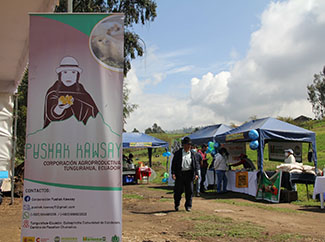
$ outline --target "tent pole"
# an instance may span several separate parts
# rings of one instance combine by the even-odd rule
[[[14,133],[12,138],[13,142],[12,154],[11,169],[11,206],[14,202],[14,181],[15,165],[16,147],[17,138],[16,137],[17,131],[17,127],[18,109],[18,96],[17,92],[14,96],[15,100],[15,112],[13,116],[14,120]]]
[[[169,165],[168,167],[169,160],[169,156],[167,156],[166,167],[166,172],[168,172],[168,169]],[[168,148],[165,148],[166,152],[168,152]]]
[[[68,0],[68,1],[67,5],[68,3],[67,10],[68,8],[68,13],[72,13],[73,11],[73,0]]]
[[[149,162],[149,166],[151,169],[152,165],[152,148],[148,148],[148,152]]]

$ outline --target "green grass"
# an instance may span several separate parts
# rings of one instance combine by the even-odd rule
[[[240,223],[242,222],[237,222],[230,218],[226,218],[220,217],[216,215],[207,215],[209,216],[199,214],[199,215],[188,217],[187,219],[194,222],[194,226],[193,230],[185,232],[185,237],[192,239],[196,239],[199,237],[220,237],[227,238],[225,237],[247,238],[259,239],[262,237],[263,227],[257,225],[250,222]]]
[[[262,241],[264,240],[271,241],[298,241],[306,239],[308,237],[301,235],[297,234],[285,233],[278,234],[276,233],[269,235],[264,227],[248,221],[244,222],[240,222],[231,218],[223,217],[218,216],[217,214],[213,215],[204,215],[199,212],[195,212],[189,217],[183,218],[193,223],[193,229],[188,231],[184,232],[184,236],[188,239],[194,240],[203,237],[217,238],[219,237],[225,240],[232,240],[232,238],[241,239],[245,240],[246,239]]]
[[[223,203],[230,204],[238,206],[251,207],[272,211],[284,213],[299,213],[300,211],[293,209],[288,208],[284,208],[276,207],[276,204],[268,204],[270,205],[263,204],[256,202],[252,203],[248,202],[235,201],[231,199],[216,199],[218,200],[214,200],[219,203]]]
[[[271,238],[272,241],[280,241],[278,242],[287,241],[301,241],[299,240],[305,241],[304,239],[308,238],[307,237],[302,235],[287,233],[285,233],[281,234],[283,233],[280,234],[272,235]]]
[[[143,196],[135,194],[123,194],[123,198],[126,199],[141,199],[139,200],[143,199]]]
[[[162,198],[158,201],[163,202],[172,202],[175,200],[172,198]]]

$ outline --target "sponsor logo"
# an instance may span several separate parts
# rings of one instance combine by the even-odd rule
[[[115,236],[112,236],[111,241],[114,242],[119,242],[120,240],[120,239],[117,235],[113,235]]]
[[[23,237],[23,242],[35,242],[35,237]]]
[[[76,237],[62,237],[61,240],[61,242],[78,242],[78,238]]]
[[[29,196],[25,196],[24,199],[25,202],[29,202],[31,199],[31,197]]]
[[[27,211],[31,210],[31,208],[29,204],[24,204],[23,206],[23,210],[27,210]]]
[[[237,134],[232,134],[226,135],[226,141],[238,140],[243,139],[244,139],[244,133],[235,133]]]
[[[84,236],[82,240],[83,241],[98,242],[105,242],[107,241],[105,236],[101,237],[88,237]]]
[[[23,220],[23,228],[29,228],[29,220]]]
[[[49,238],[42,238],[38,237],[37,239],[36,237],[36,242],[49,242]]]
[[[23,219],[29,219],[30,215],[29,212],[23,212]]]

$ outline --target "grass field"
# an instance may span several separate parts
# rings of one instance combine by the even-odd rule
[[[317,154],[318,160],[318,168],[322,170],[325,168],[325,121],[309,121],[299,126],[311,130],[316,133]],[[161,155],[165,152],[165,148],[159,148],[153,149],[152,160],[152,167],[157,174],[157,176],[153,183],[162,184],[162,180],[164,177],[164,173],[168,172],[168,168],[170,160]],[[149,162],[147,149],[125,149],[123,154],[133,153],[135,157],[134,163],[136,164],[140,161],[147,165]],[[314,205],[317,203],[311,199],[307,200],[306,186],[302,184],[297,184],[298,194],[298,199],[297,204],[309,206],[310,205]],[[179,139],[187,135],[185,134],[168,134],[164,133],[162,134],[150,134],[150,135],[160,139],[166,141],[171,145],[175,139]],[[276,169],[276,166],[280,165],[283,162],[269,161],[268,158],[268,145],[266,145],[264,152],[264,170],[272,171]],[[247,149],[246,149],[248,157],[256,164],[257,162],[257,152],[250,149],[247,143]],[[303,142],[303,164],[314,165],[308,162],[307,156],[308,150],[308,144]],[[308,187],[309,191],[309,197],[311,197],[313,190],[313,186],[309,185]],[[209,164],[211,163],[212,157],[208,154],[209,160]]]

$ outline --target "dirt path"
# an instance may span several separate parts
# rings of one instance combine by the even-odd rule
[[[173,208],[173,192],[163,187],[148,185],[130,185],[123,187],[123,241],[153,241],[157,242],[176,241],[272,241],[325,241],[325,211],[317,207],[305,207],[289,204],[273,204],[257,202],[251,197],[236,193],[229,193],[218,196],[214,193],[210,193],[194,198],[192,212],[188,213],[182,206],[179,212],[175,212]],[[15,199],[15,204],[8,206],[10,198],[5,198],[4,203],[0,207],[0,242],[18,242],[20,237],[20,224],[22,199]]]
[[[269,235],[271,240],[278,237],[280,241],[284,238],[290,241],[325,241],[325,211],[317,207],[303,207],[286,203],[278,204],[273,204],[257,202],[251,197],[236,193],[229,193],[217,196],[215,193],[194,198],[192,213],[187,213],[182,207],[179,212],[173,212],[173,195],[171,191],[139,186],[124,186],[124,194],[134,194],[137,196],[143,196],[143,199],[135,198],[124,198],[123,227],[123,236],[131,241],[189,241],[190,237],[184,236],[184,232],[193,230],[193,222],[187,218],[198,216],[214,216],[218,217],[229,218],[237,223],[258,225],[257,226],[262,228],[265,235],[262,240],[266,240]],[[237,241],[248,241],[247,237],[242,239],[238,238],[221,237],[213,238],[196,238],[200,241]],[[159,216],[162,212],[166,216]],[[284,234],[289,236],[280,237]],[[289,239],[292,234],[293,240]],[[147,231],[142,229],[147,227]]]

